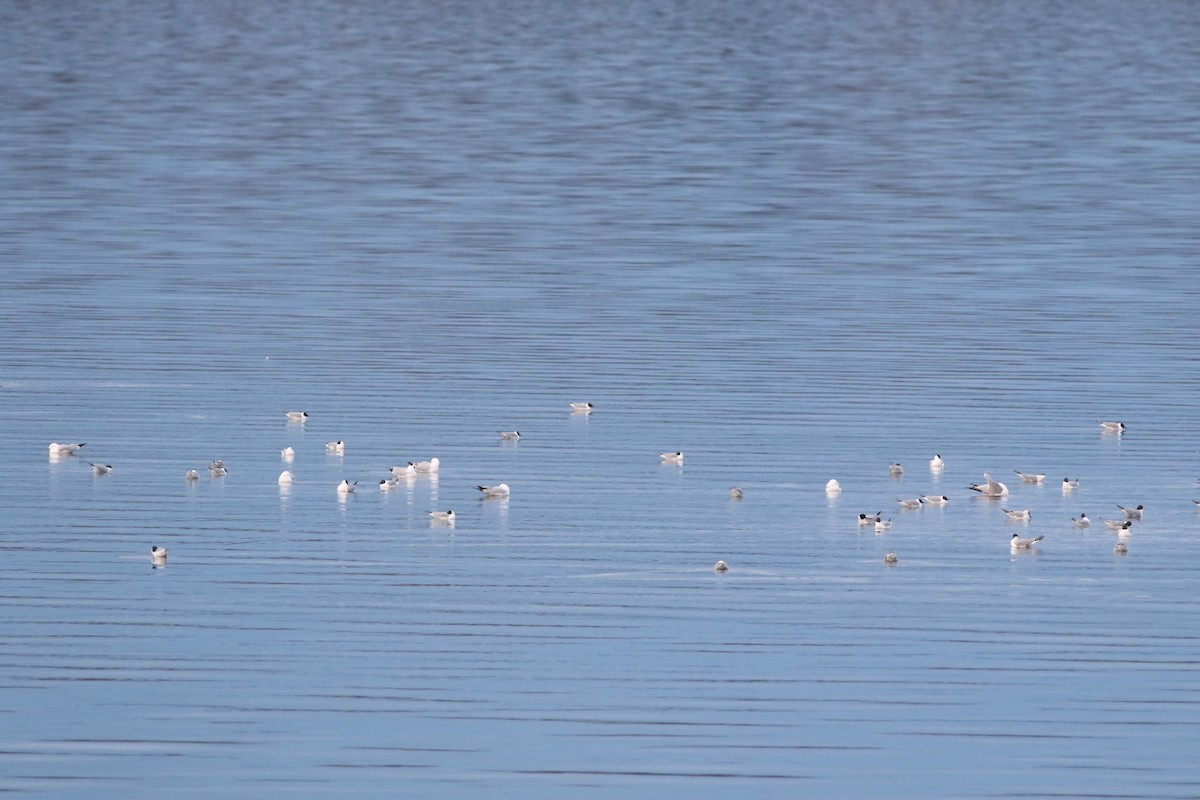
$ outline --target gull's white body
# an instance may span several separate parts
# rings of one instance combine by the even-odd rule
[[[486,497],[507,497],[511,494],[509,487],[505,482],[494,486],[490,486],[480,485],[476,487]]]
[[[971,484],[969,488],[987,497],[1000,497],[1007,496],[1009,492],[1007,486],[999,481],[995,481],[989,474],[984,472],[985,483],[981,484]]]

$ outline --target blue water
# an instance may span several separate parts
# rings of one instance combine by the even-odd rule
[[[1194,565],[1200,563],[1197,266],[1200,255],[1200,7],[1193,3],[998,3],[632,2],[628,3],[113,3],[0,3],[0,464],[0,793],[50,798],[355,797],[1194,797],[1200,794],[1200,618]],[[442,471],[378,492],[388,467],[435,456]],[[1116,504],[1148,508],[1116,556]],[[1011,487],[1003,502],[971,495],[985,470]],[[947,507],[900,511],[896,498],[947,493]],[[878,509],[895,524],[880,536],[854,519]],[[88,442],[77,457],[46,458],[49,442]],[[510,484],[510,500],[481,500],[475,484]],[[1011,534],[1046,537],[1032,552],[1010,553]],[[430,525],[426,511],[452,508],[455,527]],[[1024,486],[1011,470],[1048,473],[1043,486]],[[1028,524],[1009,522],[1000,508],[1032,509]],[[1101,419],[1125,420],[1124,436],[1101,434]],[[684,450],[683,466],[659,464],[656,452]],[[150,545],[169,547],[168,565],[152,568]],[[230,474],[211,479],[204,466],[217,457]],[[569,401],[593,401],[593,414],[570,414]],[[309,410],[308,424],[287,423],[285,410]],[[1081,533],[1069,521],[1084,510],[1095,524]],[[359,489],[341,500],[333,487],[345,477]]]

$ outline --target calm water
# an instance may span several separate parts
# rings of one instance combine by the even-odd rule
[[[1084,797],[1200,797],[1200,565],[1197,266],[1200,255],[1200,5],[1180,3],[603,3],[27,3],[0,1],[0,462],[0,791],[22,797]],[[1139,502],[1148,509],[1120,557],[1100,519]],[[380,494],[387,467],[437,455],[443,470]],[[985,469],[1012,487],[1003,503],[970,496]],[[947,493],[947,507],[901,512],[895,499]],[[896,522],[879,537],[854,519],[879,508]],[[283,446],[296,448],[291,489],[276,485]],[[47,460],[48,442],[88,442],[79,456]],[[511,500],[480,500],[475,483],[510,483]],[[1009,553],[1012,532],[1046,537],[1035,552]],[[427,510],[455,508],[454,528],[430,526]],[[1044,486],[1021,486],[1012,469],[1049,473]],[[1101,435],[1099,419],[1125,420],[1125,436]],[[1032,509],[1029,524],[1009,523],[1000,507]],[[152,569],[149,546],[169,547],[169,566]],[[684,466],[659,465],[655,452],[681,449]],[[345,476],[360,489],[342,502],[333,488]],[[229,465],[225,479],[205,474],[213,457]],[[1069,524],[1083,510],[1096,521],[1085,533]],[[1076,494],[1059,491],[1064,474],[1083,479]],[[308,424],[288,424],[287,409],[309,410]]]

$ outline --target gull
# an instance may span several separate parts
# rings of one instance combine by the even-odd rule
[[[1103,421],[1099,423],[1104,433],[1123,433],[1126,428],[1125,424],[1123,422],[1115,421]]]
[[[571,402],[569,404],[572,411],[580,413],[590,413],[594,408],[593,404],[589,402]]]
[[[455,513],[452,509],[445,511],[429,511],[428,513],[431,523],[446,523],[453,524],[455,521]]]
[[[722,560],[718,560],[713,567],[714,571],[721,572],[728,571],[729,568],[726,562]]]
[[[1128,531],[1132,526],[1132,520],[1114,520],[1105,518],[1101,518],[1103,523],[1110,529],[1120,531]]]
[[[1077,489],[1079,484],[1079,479],[1071,479],[1064,477],[1062,484],[1062,491],[1065,493],[1073,491]]]
[[[498,431],[501,440],[512,441],[520,440],[520,433],[516,430],[511,431]]]
[[[394,479],[415,477],[417,471],[414,465],[410,463],[406,467],[395,466],[391,467],[390,471]]]
[[[286,411],[285,415],[289,422],[306,422],[310,415],[305,411]]]
[[[1127,554],[1128,550],[1126,543],[1118,541],[1114,548],[1114,553],[1119,555],[1123,555]]]
[[[944,495],[940,496],[936,496],[922,495],[921,498],[926,504],[942,506],[947,505],[949,498]]]
[[[49,454],[54,455],[75,455],[78,450],[87,443],[62,444],[53,442],[48,445]]]
[[[909,499],[897,498],[897,501],[901,508],[911,510],[920,509],[924,501],[920,498]]]
[[[289,461],[293,459],[295,455],[295,451],[293,447],[289,446],[280,451],[281,459]]]
[[[744,498],[744,491],[740,488],[735,486],[730,489],[730,498],[734,500],[740,500]]]
[[[1008,489],[1006,485],[993,479],[989,474],[984,472],[985,484],[971,484],[969,488],[980,493],[985,496],[990,497],[1000,497],[1008,495]]]
[[[874,523],[879,516],[881,512],[877,512],[873,515],[869,515],[860,513],[858,517],[858,525],[863,526]]]
[[[336,454],[340,455],[344,454],[344,441],[339,440],[337,441],[331,441],[325,442],[325,449],[326,453]]]
[[[674,452],[662,452],[658,453],[658,456],[663,463],[674,464],[682,464],[685,455],[680,451],[676,451]]]
[[[892,520],[890,519],[886,520],[876,517],[874,524],[875,533],[883,533],[892,527]]]
[[[1010,541],[1010,546],[1012,550],[1023,549],[1032,549],[1034,544],[1042,540],[1044,536],[1039,536],[1032,538],[1020,538],[1015,532]]]
[[[930,460],[929,465],[931,470],[939,470],[944,468],[944,461],[940,455],[941,454],[937,454]]]
[[[510,494],[509,485],[503,483],[493,486],[478,485],[476,488],[487,498],[496,497],[507,498]]]
[[[409,466],[416,472],[425,473],[438,473],[440,465],[440,459],[435,457],[427,461],[413,462],[409,462]]]
[[[1008,516],[1011,520],[1031,520],[1031,513],[1029,509],[1019,510],[1002,509]]]
[[[897,555],[893,552],[888,552],[884,558],[884,564],[894,564],[898,562]]]
[[[105,465],[92,463],[93,473],[98,476],[109,474],[113,469],[112,465]]]
[[[152,546],[151,553],[152,562],[156,564],[163,564],[167,561],[168,552],[166,548],[157,546]]]
[[[1119,505],[1117,506],[1124,514],[1126,519],[1131,520],[1140,520],[1143,518],[1144,506],[1139,504],[1136,508],[1127,508]]]
[[[1200,500],[1193,500],[1194,504],[1197,508],[1199,511],[1200,509]]]
[[[825,486],[825,492],[829,495],[834,495],[840,493],[842,489],[839,482],[835,479],[830,479]]]
[[[357,481],[352,484],[347,479],[343,479],[337,486],[337,491],[342,494],[346,494],[354,492],[357,484]]]
[[[1072,523],[1074,527],[1082,529],[1090,527],[1091,523],[1090,519],[1086,515],[1086,514],[1082,512],[1078,518],[1072,518]]]
[[[381,479],[379,482],[379,488],[381,492],[386,492],[398,485],[399,481],[395,477],[390,479]]]
[[[889,466],[889,475],[893,477],[897,477],[903,474],[903,467],[898,463],[891,463]]]
[[[220,459],[214,459],[210,464],[208,469],[212,477],[223,477],[228,474],[228,470]]]
[[[1025,473],[1018,470],[1014,470],[1014,473],[1021,477],[1022,481],[1027,484],[1041,484],[1044,480],[1046,476],[1044,473],[1032,474],[1034,473]]]
[[[191,481],[195,481],[199,479],[198,471],[194,469],[190,469],[185,475],[186,480]]]
[[[288,470],[283,470],[278,477],[278,483],[281,485],[286,485],[294,483],[294,474]]]

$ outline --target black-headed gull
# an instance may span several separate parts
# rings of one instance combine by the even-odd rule
[[[1116,520],[1104,518],[1101,518],[1102,522],[1110,529],[1120,531],[1127,531],[1131,529],[1132,525],[1132,520]]]
[[[1125,424],[1123,422],[1115,421],[1102,421],[1099,423],[1104,433],[1123,433],[1126,428]]]
[[[595,408],[591,402],[572,402],[568,404],[573,412],[582,413],[589,413]]]
[[[683,464],[684,454],[680,451],[676,451],[674,452],[661,452],[657,454],[662,463],[673,464]]]
[[[521,438],[519,431],[515,430],[510,431],[499,431],[498,434],[501,440],[510,441],[515,441]]]
[[[151,551],[151,557],[153,562],[160,564],[165,563],[167,559],[168,553],[166,547],[152,546]]]
[[[882,512],[876,512],[875,514],[869,515],[861,513],[858,516],[858,525],[863,526],[873,524]]]
[[[308,420],[309,416],[308,412],[304,411],[286,411],[285,415],[289,422],[304,422]]]
[[[729,568],[726,562],[722,560],[718,560],[713,567],[714,571],[721,572],[728,571]]]
[[[874,521],[874,529],[876,533],[881,533],[885,532],[891,528],[893,523],[891,519],[885,520],[878,517]]]
[[[294,474],[288,470],[283,470],[278,477],[277,482],[281,485],[288,485],[294,483]]]
[[[446,523],[453,524],[455,521],[455,513],[452,509],[445,511],[429,511],[428,513],[431,523]]]
[[[343,455],[345,451],[345,446],[344,441],[340,440],[336,441],[329,441],[325,442],[325,452],[331,454]]]
[[[51,456],[64,455],[75,455],[78,450],[83,447],[87,443],[62,444],[53,442],[48,445],[48,450]]]
[[[440,459],[436,457],[426,461],[410,462],[408,463],[417,473],[438,473],[440,466]]]
[[[1079,479],[1071,479],[1064,477],[1061,487],[1063,492],[1065,493],[1073,491],[1077,489],[1079,485]]]
[[[108,474],[114,469],[110,463],[109,465],[92,463],[91,465],[93,469],[93,474],[99,476]]]
[[[948,496],[943,495],[939,496],[922,495],[921,499],[927,504],[934,505],[943,506],[947,504],[949,500]]]
[[[1030,484],[1040,484],[1044,482],[1046,475],[1043,473],[1026,473],[1019,470],[1014,470],[1015,475],[1016,474],[1022,479],[1023,483]]]
[[[931,470],[940,470],[944,468],[944,461],[940,455],[941,454],[937,454],[930,460],[929,465]]]
[[[1082,512],[1078,518],[1072,518],[1072,523],[1074,527],[1082,529],[1090,527],[1091,522],[1085,513]]]
[[[920,498],[914,498],[910,499],[906,498],[897,498],[897,502],[902,509],[912,510],[919,509],[922,507],[924,501]]]
[[[985,483],[981,484],[972,484],[968,488],[981,494],[988,497],[1000,497],[1008,495],[1008,489],[1006,485],[993,479],[989,474],[984,472]]]
[[[903,468],[901,464],[897,463],[889,463],[889,475],[893,477],[897,477],[903,475]]]
[[[1139,504],[1136,508],[1127,508],[1119,505],[1117,506],[1124,514],[1126,519],[1133,520],[1140,520],[1143,518],[1144,506]]]
[[[1029,509],[1019,510],[1002,509],[1009,518],[1013,520],[1026,521],[1031,519],[1031,513]]]
[[[894,552],[888,552],[884,558],[884,564],[894,564],[898,563],[898,558]]]
[[[744,498],[744,492],[740,487],[735,486],[730,489],[730,498],[734,500],[740,500]]]
[[[509,487],[505,482],[494,486],[478,485],[477,490],[483,493],[484,497],[491,498],[505,498],[510,495],[510,491]]]
[[[1010,541],[1010,547],[1015,550],[1020,549],[1031,549],[1035,543],[1043,540],[1044,536],[1039,536],[1032,538],[1020,538],[1019,535],[1014,533]]]
[[[337,489],[338,493],[343,494],[353,493],[358,482],[351,483],[346,479],[344,479],[338,484]]]

